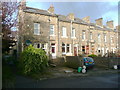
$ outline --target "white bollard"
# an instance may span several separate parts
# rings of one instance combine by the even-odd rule
[[[82,71],[82,73],[86,73],[86,69],[83,68]]]
[[[114,65],[114,69],[117,69],[117,65]]]
[[[86,69],[86,66],[83,66],[83,69]]]

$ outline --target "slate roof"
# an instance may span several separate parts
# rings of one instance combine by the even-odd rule
[[[45,15],[52,16],[58,16],[55,14],[53,14],[49,12],[46,10],[39,9],[30,7],[25,7],[27,8],[22,11],[32,13]]]
[[[66,16],[58,14],[53,14],[46,10],[39,9],[30,7],[25,7],[27,8],[22,11],[32,13],[45,15],[49,16],[53,16],[58,17],[59,21],[71,22],[71,20]],[[72,20],[73,23],[83,24],[93,26],[97,29],[102,30],[110,30],[110,31],[113,29],[108,28],[105,26],[103,26],[103,28],[99,26],[94,23],[88,23],[79,18],[75,18],[73,22]]]

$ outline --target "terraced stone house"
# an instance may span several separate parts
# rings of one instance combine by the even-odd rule
[[[113,21],[110,21],[106,22],[106,26],[104,25],[103,24],[103,18],[100,18],[94,21],[97,23],[91,23],[90,21],[90,17],[88,16],[84,18],[80,19],[81,18],[76,18],[73,13],[68,14],[67,16],[56,14],[54,12],[54,7],[52,4],[48,10],[44,10],[35,8],[29,7],[26,6],[25,2],[22,2],[19,11],[19,31],[21,31],[19,36],[20,36],[19,40],[20,50],[22,50],[25,48],[25,44],[26,40],[30,40],[35,48],[40,48],[44,49],[47,53],[47,54],[51,54],[53,59],[54,58],[64,56],[77,56],[83,54],[89,55],[90,54],[94,54],[99,55],[99,54],[103,56],[111,52],[114,53],[116,53],[118,49],[118,29],[116,28],[114,28]]]

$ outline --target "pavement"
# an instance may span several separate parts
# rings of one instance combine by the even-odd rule
[[[56,68],[52,68],[48,71],[52,73],[52,76],[51,76],[47,78],[48,77],[39,79],[41,80],[50,78],[54,78],[65,77],[78,77],[76,76],[81,77],[87,76],[100,75],[110,73],[119,73],[120,71],[120,70],[110,69],[101,69],[95,68],[87,70],[87,72],[85,73],[80,72],[79,74],[77,71],[77,69],[75,69],[64,67],[54,67]]]

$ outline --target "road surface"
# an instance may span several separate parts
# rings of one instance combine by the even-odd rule
[[[59,78],[48,79],[42,80],[32,80],[32,79],[19,76],[16,77],[16,81],[15,88],[119,88],[120,86],[120,81],[119,83],[120,75],[120,74],[116,73],[112,74],[110,74],[98,75],[87,76],[79,77],[75,77]]]

